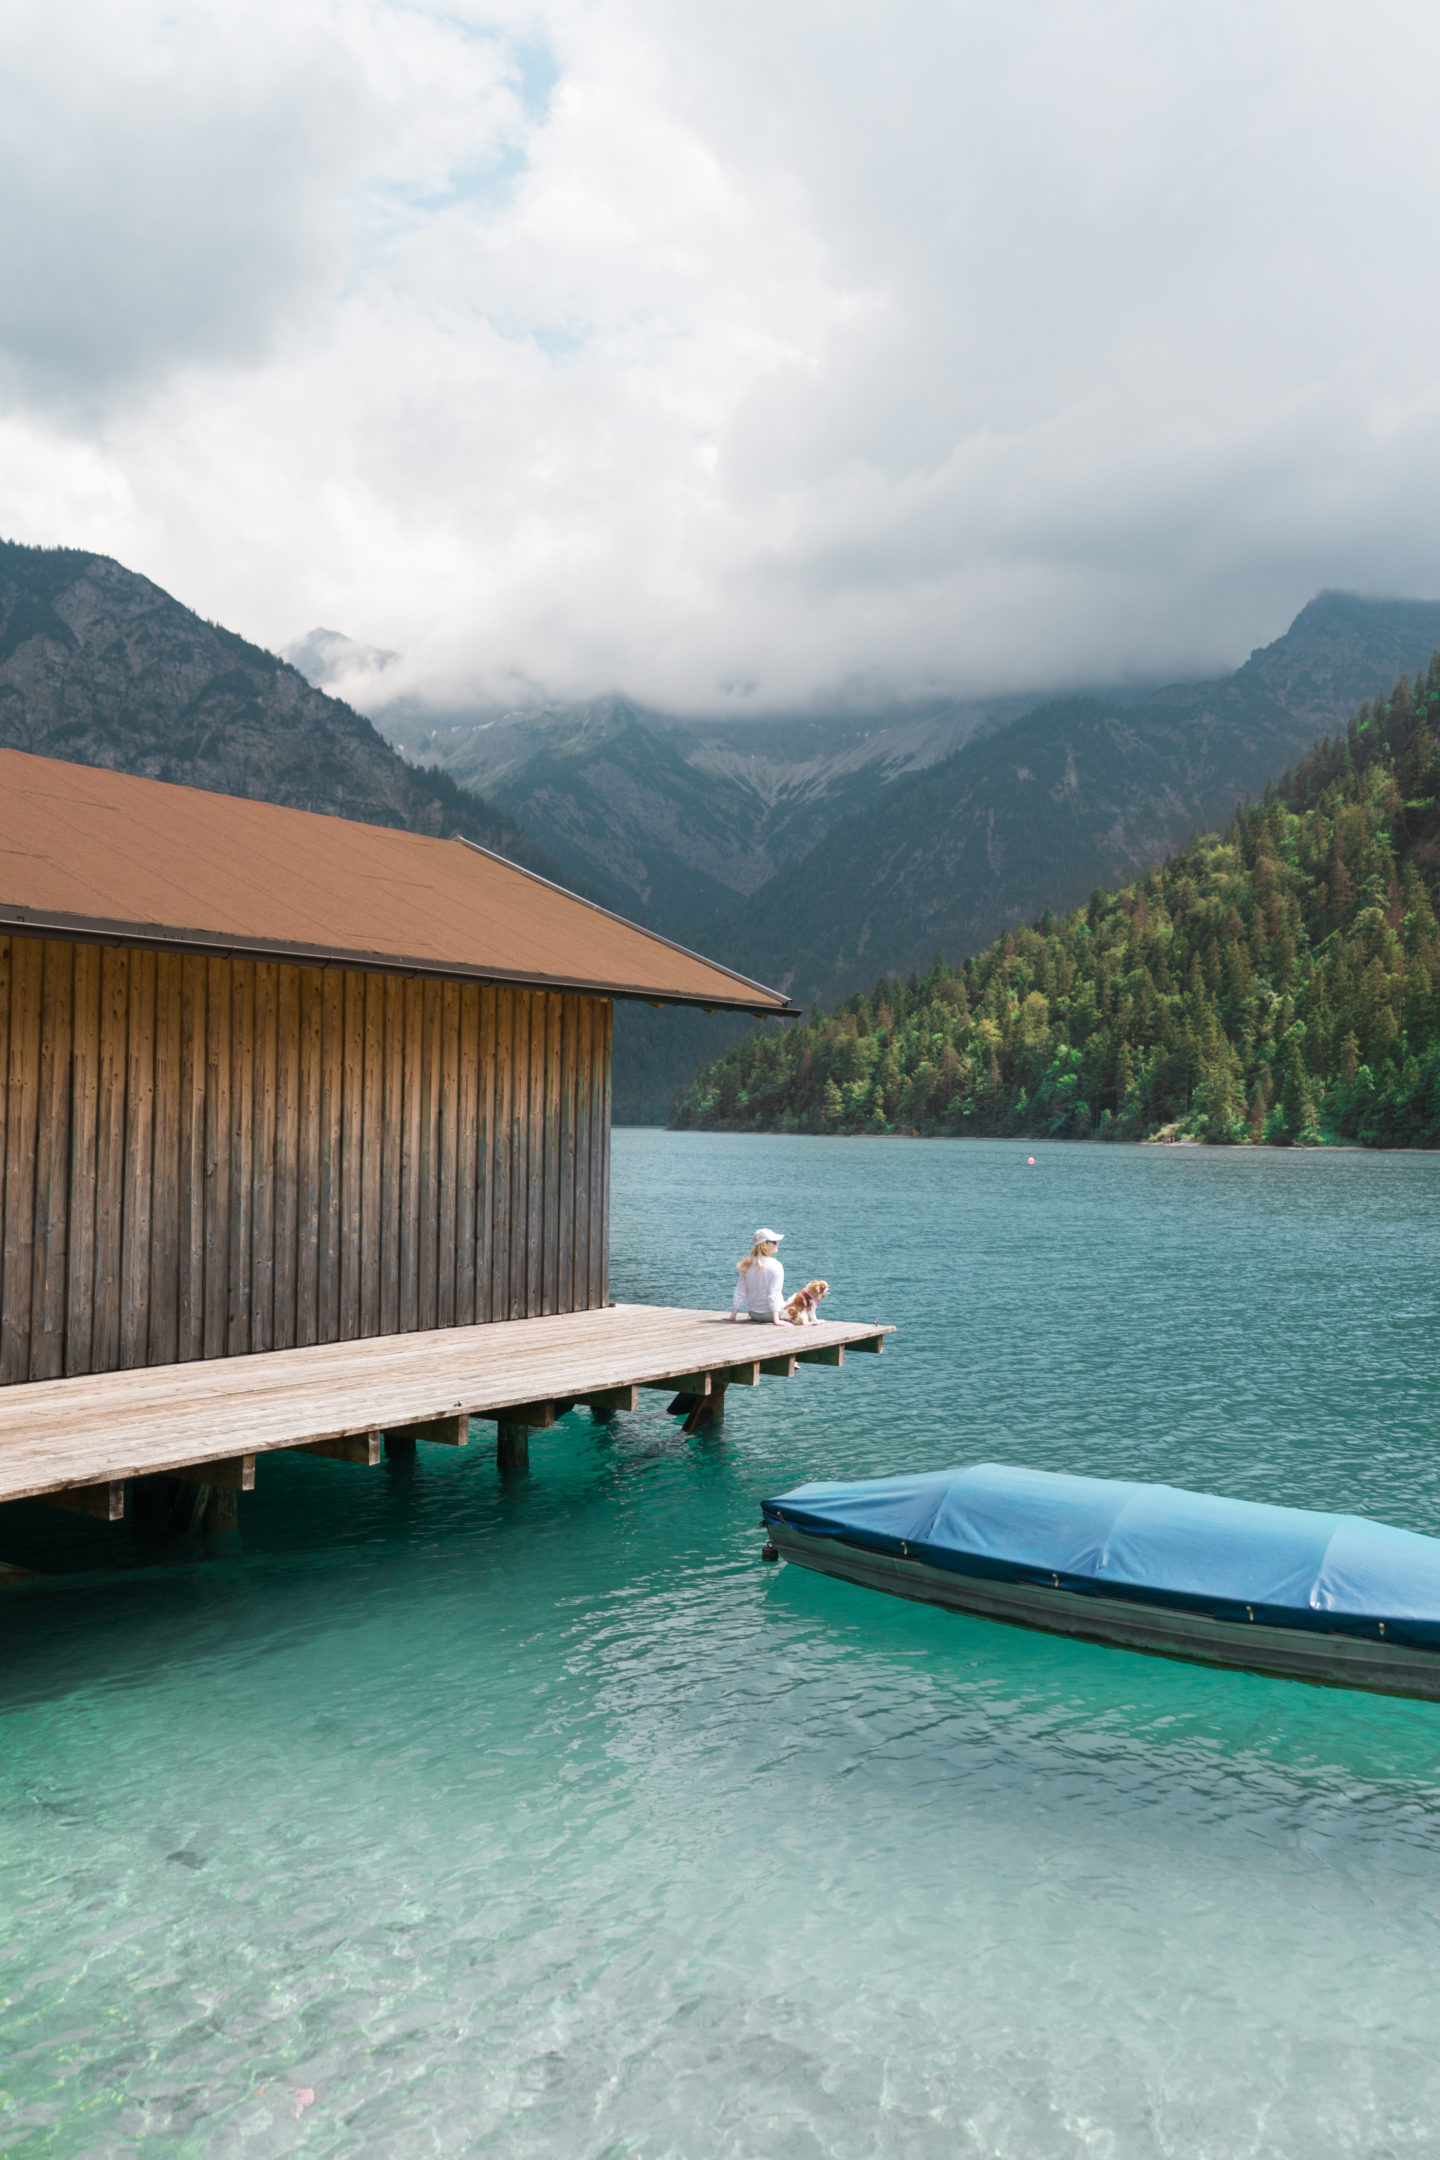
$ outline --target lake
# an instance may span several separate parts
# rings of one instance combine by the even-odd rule
[[[485,1446],[370,1472],[296,1456],[262,1461],[236,1552],[156,1564],[116,1531],[37,1508],[15,1510],[0,1553],[67,1576],[0,1599],[0,2153],[18,2155],[505,2155],[507,2160],[840,2160],[1386,2156],[1434,2150],[1440,2118],[1440,1708],[1147,1659],[903,1603],[759,1559],[758,1498],[799,1481],[999,1459],[1361,1512],[1440,1535],[1440,1157],[626,1133],[615,1135],[614,1297],[721,1307],[754,1224],[778,1225],[790,1286],[826,1274],[833,1317],[895,1321],[887,1353],[739,1391],[719,1433],[684,1440],[658,1394],[606,1427],[578,1414],[533,1439],[529,1482],[503,1490]]]

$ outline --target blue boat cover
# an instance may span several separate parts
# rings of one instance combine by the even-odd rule
[[[1266,1609],[1265,1618],[1302,1625],[1390,1620],[1406,1623],[1404,1634],[1440,1640],[1440,1540],[1347,1514],[1329,1514],[1201,1494],[1164,1485],[1066,1475],[996,1464],[850,1483],[809,1483],[764,1504],[764,1515],[806,1532],[954,1570],[1162,1600],[1190,1607]]]

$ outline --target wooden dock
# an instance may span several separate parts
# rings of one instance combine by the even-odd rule
[[[494,1420],[512,1464],[523,1461],[524,1436],[579,1405],[602,1411],[635,1407],[642,1388],[694,1395],[794,1374],[798,1364],[840,1366],[846,1350],[879,1352],[890,1327],[829,1321],[807,1328],[736,1325],[712,1312],[642,1306],[610,1306],[569,1314],[457,1327],[17,1384],[0,1388],[0,1501],[48,1497],[113,1520],[122,1512],[124,1481],[162,1473],[249,1490],[257,1457],[292,1447],[363,1464],[379,1462],[381,1437],[465,1444],[471,1419]]]

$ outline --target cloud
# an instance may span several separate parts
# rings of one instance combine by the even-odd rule
[[[885,12],[843,1],[544,0],[499,7],[267,0],[181,11],[143,0],[120,12],[75,0],[62,44],[52,11],[21,7],[0,92],[0,523],[14,536],[103,547],[248,634],[279,646],[324,622],[389,653],[383,690],[442,699],[623,690],[660,703],[747,708],[858,693],[1023,686],[1231,665],[1322,585],[1439,592],[1440,407],[1427,270],[1440,178],[1429,108],[1440,18],[1411,1],[1218,0],[1202,11],[1123,0],[917,0]]]
[[[238,18],[181,9],[162,14],[85,5],[57,12],[31,4],[7,14],[7,66],[0,78],[0,335],[11,400],[23,409],[77,406],[90,417],[117,392],[164,379],[195,358],[252,365],[265,359],[278,321],[335,279],[341,243],[327,187],[363,114],[363,84],[348,50],[277,17],[275,38],[251,38]],[[328,82],[323,101],[312,95],[316,80]]]

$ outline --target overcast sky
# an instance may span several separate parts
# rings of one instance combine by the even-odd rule
[[[870,0],[539,0],[535,6],[357,0],[7,0],[0,57],[0,533],[109,551],[207,614],[277,648],[321,623],[402,657],[357,698],[403,689],[447,700],[623,690],[659,704],[741,710],[840,695],[993,690],[1233,666],[1323,585],[1440,597],[1439,11],[1432,0]]]

